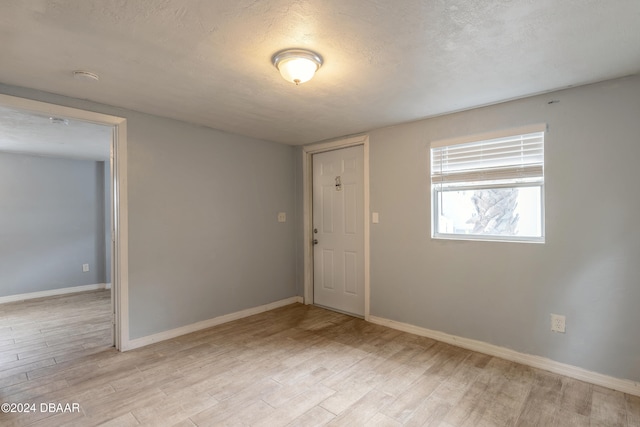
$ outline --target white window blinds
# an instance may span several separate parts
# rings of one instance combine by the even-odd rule
[[[431,148],[431,176],[432,184],[445,184],[475,183],[479,185],[487,181],[513,181],[542,182],[544,175],[544,133],[542,131],[462,143],[454,142],[450,144],[434,143]]]

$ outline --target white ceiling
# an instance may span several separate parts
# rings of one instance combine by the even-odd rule
[[[0,152],[5,152],[44,156],[70,158],[84,160],[107,161],[110,156],[110,147],[112,136],[112,127],[56,117],[43,116],[29,112],[4,107],[0,105]]]
[[[326,0],[308,1],[262,0],[157,0],[131,1],[71,0],[0,1],[0,82],[32,88],[192,122],[243,135],[291,144],[308,143],[557,89],[638,73],[640,66],[640,0]],[[271,56],[282,48],[303,47],[317,51],[326,61],[313,80],[297,87],[283,80],[271,63]],[[72,79],[72,70],[87,70],[100,74],[100,82],[92,83]]]

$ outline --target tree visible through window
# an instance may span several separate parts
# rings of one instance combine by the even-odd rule
[[[518,188],[510,188],[508,189],[484,189],[475,191],[471,199],[477,212],[467,221],[475,225],[471,234],[487,234],[506,235],[511,236],[516,235],[519,217],[519,214],[515,212],[517,206]]]

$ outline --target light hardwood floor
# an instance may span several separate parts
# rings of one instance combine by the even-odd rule
[[[387,328],[319,308],[296,304],[125,353],[117,353],[110,345],[108,290],[0,305],[0,402],[36,404],[36,414],[0,414],[0,426],[89,426],[93,425],[212,426],[443,426],[640,426],[640,398]],[[41,403],[79,404],[80,412],[55,413],[39,412]]]

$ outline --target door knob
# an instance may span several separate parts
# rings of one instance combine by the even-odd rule
[[[316,245],[318,244],[318,239],[313,239],[313,244]]]

